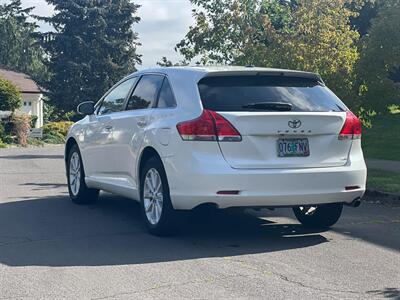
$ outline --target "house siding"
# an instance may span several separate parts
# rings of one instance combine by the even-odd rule
[[[32,116],[37,116],[37,121],[35,125],[35,128],[39,128],[43,127],[43,96],[42,94],[32,93],[22,93],[22,105],[20,109],[19,110],[20,112],[25,113]]]

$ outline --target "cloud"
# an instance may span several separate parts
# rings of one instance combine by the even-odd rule
[[[173,61],[177,61],[181,59],[180,55],[173,50],[175,46],[185,35],[188,30],[189,26],[193,24],[192,12],[191,11],[192,8],[189,0],[142,0],[136,2],[142,6],[139,10],[139,15],[142,19],[141,23],[136,26],[142,45],[139,51],[143,56],[143,67],[153,66],[160,60],[162,56],[166,56]]]
[[[143,55],[142,59],[143,63],[140,68],[155,66],[156,62],[160,60],[162,56],[166,56],[173,61],[177,61],[181,59],[180,55],[173,50],[175,46],[185,35],[188,30],[189,26],[193,24],[192,11],[192,7],[189,0],[136,0],[135,3],[141,5],[138,13],[142,20],[139,24],[135,25],[135,29],[139,34],[140,41],[143,45],[138,49],[138,53]],[[22,0],[23,6],[28,7],[35,6],[34,14],[42,16],[51,16],[54,12],[53,7],[47,4],[46,0]],[[46,31],[50,29],[49,25],[40,22],[41,30]],[[5,3],[7,0],[0,0],[0,3]]]

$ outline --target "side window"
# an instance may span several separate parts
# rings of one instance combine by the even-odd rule
[[[124,102],[129,92],[138,79],[139,78],[132,78],[125,81],[112,90],[103,100],[100,107],[98,111],[98,115],[104,115],[116,112],[122,111]]]
[[[146,109],[152,107],[156,101],[160,89],[163,82],[164,77],[160,75],[144,75],[139,82],[128,102],[127,110],[131,110]]]
[[[165,78],[161,89],[157,107],[160,108],[172,108],[177,106],[176,101],[173,94],[170,84],[167,78]]]

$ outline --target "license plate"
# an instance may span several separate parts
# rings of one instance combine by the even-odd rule
[[[308,157],[310,154],[309,142],[308,139],[304,138],[305,139],[279,139],[277,143],[278,151],[278,157]]]

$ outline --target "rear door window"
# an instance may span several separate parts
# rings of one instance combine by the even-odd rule
[[[220,76],[218,77],[206,77],[199,82],[199,90],[204,108],[216,111],[281,111],[306,112],[328,112],[332,111],[336,112],[345,111],[346,107],[340,99],[331,91],[321,83],[314,79],[294,77],[276,76]]]
[[[161,89],[158,101],[158,105],[156,106],[159,108],[173,108],[177,106],[175,98],[173,94],[172,89],[169,82],[167,78],[165,78]]]
[[[159,75],[144,75],[140,80],[130,98],[127,106],[127,110],[133,110],[152,108],[155,104],[161,87],[165,76]]]

